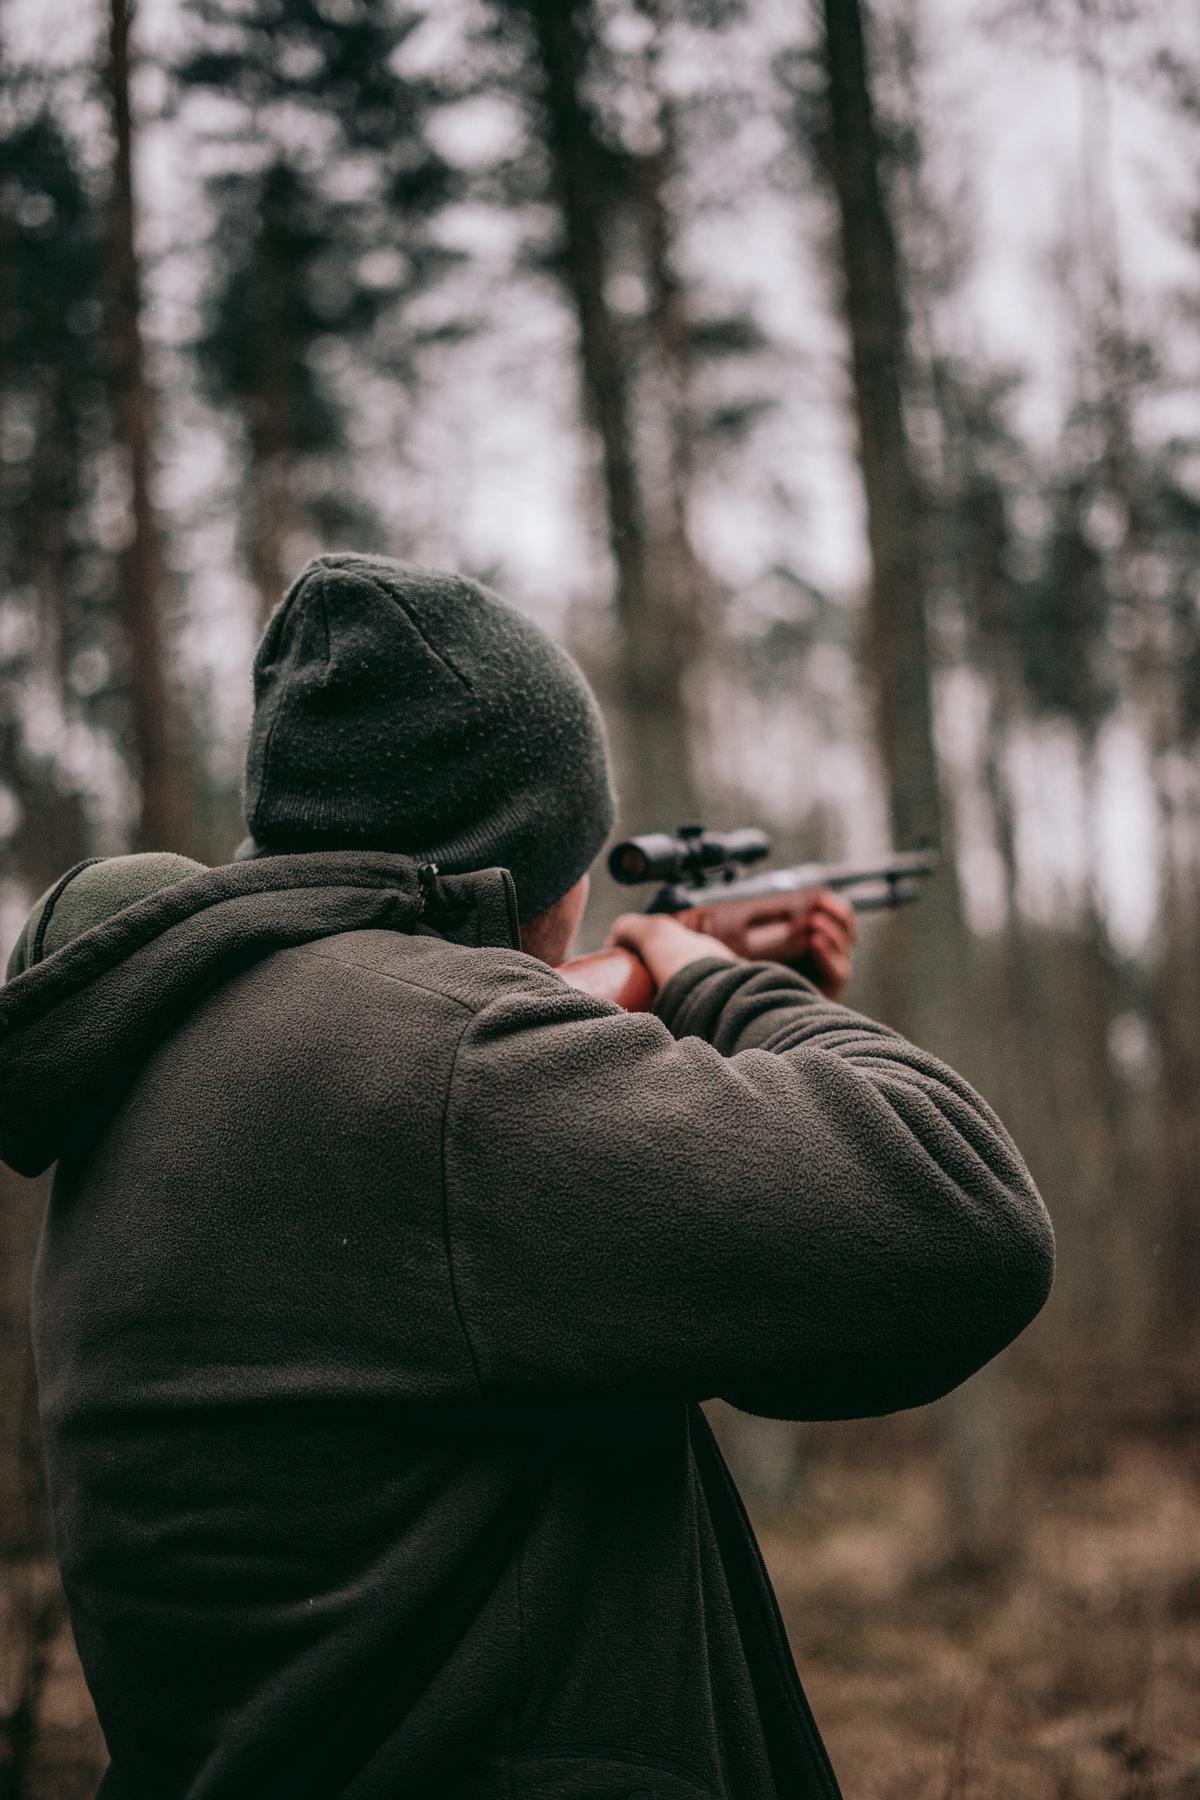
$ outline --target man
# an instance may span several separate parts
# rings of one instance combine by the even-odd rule
[[[571,989],[548,965],[566,955],[612,810],[600,720],[579,671],[532,626],[475,583],[378,559],[337,555],[311,564],[272,617],[256,661],[243,860],[212,870],[156,858],[82,866],[39,904],[0,1000],[0,1148],[23,1173],[59,1163],[39,1258],[34,1328],[58,1546],[80,1654],[112,1757],[103,1800],[762,1800],[837,1795],[750,1529],[697,1402],[716,1394],[761,1415],[846,1418],[925,1403],[960,1382],[1019,1332],[1047,1296],[1053,1244],[1043,1207],[1004,1128],[961,1078],[893,1033],[828,1001],[800,974],[744,960],[668,920],[624,920],[618,937],[642,953],[659,987],[654,1016],[631,1016]],[[813,947],[829,976],[846,947],[833,906]]]

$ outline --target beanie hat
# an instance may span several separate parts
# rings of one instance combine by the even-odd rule
[[[535,625],[474,580],[381,557],[341,554],[318,557],[303,571],[271,617],[254,661],[254,709],[247,750],[244,803],[251,840],[238,855],[358,848],[404,852],[451,874],[500,865],[513,874],[521,920],[529,920],[567,892],[590,866],[612,825],[613,810],[603,725],[592,692],[574,662]]]

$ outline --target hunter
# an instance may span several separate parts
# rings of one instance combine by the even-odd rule
[[[36,1270],[35,1344],[57,1546],[79,1652],[111,1756],[102,1800],[832,1800],[838,1788],[799,1683],[757,1545],[699,1403],[717,1395],[756,1415],[813,1420],[879,1414],[935,1400],[997,1354],[1040,1309],[1052,1281],[1052,1230],[1019,1154],[990,1108],[948,1067],[785,967],[748,960],[667,918],[624,918],[614,937],[643,957],[658,987],[653,1014],[625,1014],[559,977],[613,811],[601,718],[579,670],[534,625],[472,580],[379,558],[332,554],[309,565],[273,615],[256,657],[244,796],[250,839],[230,865],[208,868],[171,854],[90,862],[67,873],[34,910],[0,993],[0,1150],[26,1176],[58,1164]],[[839,901],[815,914],[811,968],[832,992],[845,974],[852,928]]]

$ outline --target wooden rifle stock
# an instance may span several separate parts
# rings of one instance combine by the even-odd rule
[[[612,947],[571,959],[559,967],[557,973],[570,985],[631,1012],[647,1012],[652,1009],[655,997],[655,985],[643,962],[629,949]]]

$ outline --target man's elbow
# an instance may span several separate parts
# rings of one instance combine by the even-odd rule
[[[1032,1182],[1025,1176],[1007,1187],[1005,1201],[977,1218],[976,1229],[963,1229],[957,1255],[933,1264],[928,1271],[928,1336],[919,1333],[908,1362],[908,1407],[928,1403],[953,1390],[1010,1345],[1041,1311],[1052,1289],[1055,1263],[1054,1235],[1049,1216]]]
[[[768,1371],[757,1392],[720,1390],[741,1409],[776,1417],[822,1419],[878,1416],[929,1404],[962,1384],[1018,1337],[1040,1311],[1050,1293],[1054,1272],[1054,1238],[1048,1214],[1028,1177],[1006,1184],[1003,1200],[994,1194],[988,1209],[967,1208],[945,1235],[930,1230],[917,1252],[890,1264],[887,1277],[868,1301],[860,1288],[855,1307],[842,1310],[843,1328],[803,1354],[793,1345],[794,1359]],[[787,1344],[787,1334],[780,1333],[779,1348]],[[858,1322],[852,1330],[847,1311]]]
[[[1031,1180],[1027,1176],[1010,1190],[1010,1205],[1004,1216],[1004,1231],[996,1234],[996,1245],[990,1260],[992,1290],[996,1297],[997,1327],[1003,1337],[999,1348],[1014,1340],[1042,1310],[1052,1290],[1055,1270],[1055,1239],[1049,1214]]]

